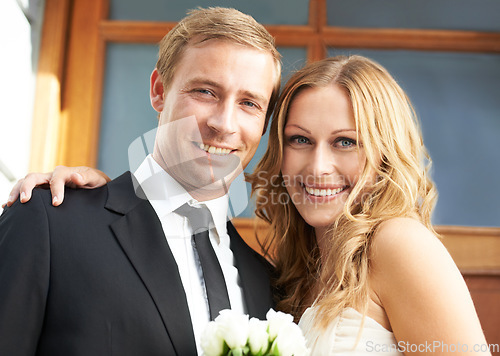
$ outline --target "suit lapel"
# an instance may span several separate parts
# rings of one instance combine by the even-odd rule
[[[236,261],[236,266],[240,275],[247,308],[251,317],[256,317],[263,320],[266,316],[267,311],[273,306],[273,302],[269,275],[270,277],[272,266],[265,261],[261,256],[247,245],[240,236],[230,221],[227,223],[227,228],[231,241],[230,246]]]
[[[106,208],[125,215],[114,222],[111,227],[121,245],[149,292],[157,307],[177,354],[182,355],[196,354],[196,346],[188,307],[182,283],[175,260],[166,240],[161,224],[153,208],[147,200],[139,198],[140,194],[135,194],[131,176],[129,172],[108,184],[109,194]]]

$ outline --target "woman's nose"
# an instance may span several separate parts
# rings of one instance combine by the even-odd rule
[[[333,173],[335,169],[335,157],[329,145],[325,144],[318,144],[313,151],[313,158],[312,156],[310,162],[312,173],[315,176],[327,175]]]

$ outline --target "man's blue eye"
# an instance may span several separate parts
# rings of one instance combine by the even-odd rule
[[[252,108],[257,106],[252,102],[246,101],[248,102],[244,102],[244,106],[245,105]]]
[[[203,94],[210,95],[212,94],[210,90],[204,89],[197,89],[196,92]]]

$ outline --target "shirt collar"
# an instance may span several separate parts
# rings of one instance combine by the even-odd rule
[[[153,159],[152,155],[148,155],[144,161],[134,173],[134,175],[141,186],[145,194],[149,201],[154,201],[155,205],[155,210],[160,218],[171,213],[182,205],[187,203],[192,206],[205,204],[211,213],[217,233],[220,237],[228,232],[226,227],[228,206],[228,195],[224,195],[218,198],[202,202],[199,202],[195,199]]]
[[[207,207],[211,213],[215,226],[218,236],[223,236],[223,234],[227,234],[227,230],[226,223],[228,219],[227,213],[228,209],[228,195],[221,196],[221,197],[206,201],[203,202]]]

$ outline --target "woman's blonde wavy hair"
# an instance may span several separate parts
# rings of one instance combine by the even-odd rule
[[[433,232],[430,217],[437,198],[437,193],[428,173],[431,162],[423,143],[415,112],[407,96],[385,68],[371,60],[360,56],[338,56],[313,63],[296,72],[288,82],[278,101],[276,113],[272,121],[267,150],[254,172],[249,177],[256,200],[256,215],[270,224],[269,234],[261,243],[263,250],[276,266],[278,274],[277,287],[280,292],[278,308],[293,315],[297,321],[306,308],[314,302],[320,307],[321,325],[324,325],[346,307],[355,307],[365,314],[368,303],[368,276],[370,264],[369,253],[372,236],[381,222],[396,217],[415,217]],[[362,144],[367,158],[363,172],[348,198],[342,214],[332,224],[326,236],[331,247],[327,253],[320,256],[313,227],[307,224],[294,206],[286,190],[281,171],[284,144],[283,133],[290,106],[296,95],[304,89],[323,87],[336,84],[344,89],[351,100],[358,139]]]

